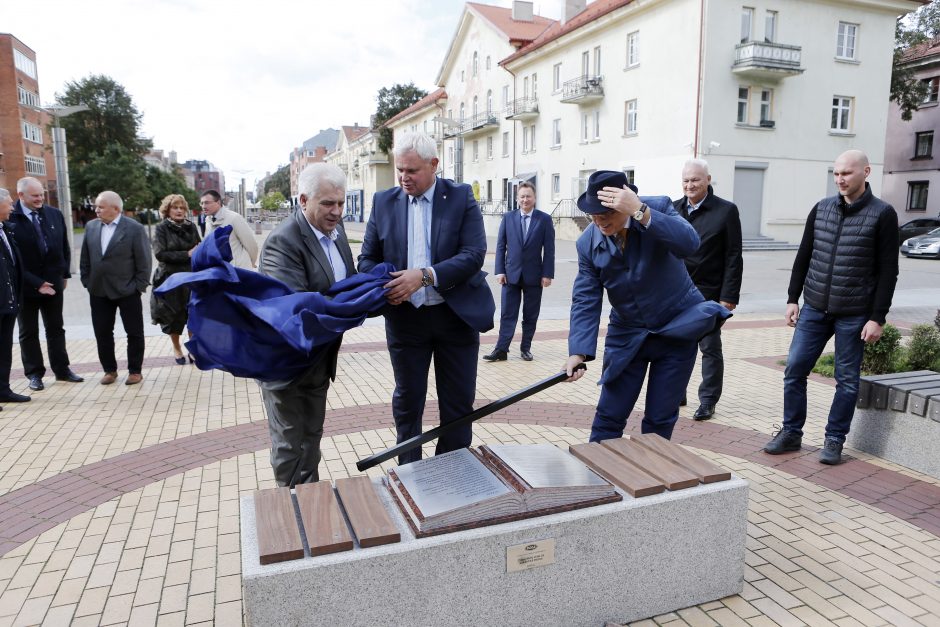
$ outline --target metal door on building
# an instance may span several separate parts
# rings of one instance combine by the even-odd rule
[[[764,174],[769,164],[758,162],[737,162],[735,166],[734,177],[733,202],[737,205],[740,216],[743,238],[752,238],[761,236]]]
[[[356,190],[346,190],[346,197],[345,210],[343,220],[349,222],[363,222],[364,218],[364,191],[360,189]]]
[[[508,181],[506,190],[508,203],[507,201],[508,210],[512,211],[517,209],[516,196],[519,183],[526,181],[531,183],[535,187],[537,183],[537,173],[533,172],[531,173],[519,174]]]

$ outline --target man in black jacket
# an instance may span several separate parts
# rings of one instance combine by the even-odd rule
[[[844,440],[849,431],[858,394],[861,363],[865,344],[880,340],[898,276],[898,217],[893,207],[874,196],[866,180],[870,173],[868,157],[858,150],[850,150],[836,158],[833,173],[840,194],[821,200],[810,212],[792,269],[785,320],[789,326],[796,327],[791,343],[784,379],[784,424],[763,450],[769,454],[778,454],[800,449],[807,412],[807,377],[829,339],[835,334],[835,376],[837,384],[828,418],[820,462],[831,465],[840,463]],[[797,304],[802,291],[804,301],[802,312]]]
[[[44,190],[41,182],[32,177],[23,177],[17,183],[18,200],[10,219],[14,227],[14,238],[23,261],[23,298],[18,318],[21,355],[25,375],[29,380],[29,389],[36,391],[44,389],[42,378],[46,372],[39,337],[39,316],[41,312],[45,331],[50,366],[58,381],[79,382],[84,380],[71,370],[67,352],[63,316],[63,293],[70,275],[71,252],[63,215],[59,209],[44,204]]]
[[[686,267],[695,285],[706,299],[717,301],[730,311],[734,310],[739,301],[743,269],[741,225],[737,205],[714,195],[706,160],[694,159],[685,163],[682,173],[683,198],[673,202],[677,211],[690,222],[700,237],[701,243],[697,251],[685,258]],[[702,380],[698,390],[700,405],[692,417],[696,420],[707,420],[712,417],[722,392],[723,380],[723,360],[721,336],[722,319],[713,331],[698,341],[702,356]]]
[[[12,351],[13,331],[16,321],[17,312],[21,302],[22,274],[22,263],[12,237],[11,228],[7,223],[12,210],[12,197],[6,189],[0,188],[0,402],[26,402],[32,399],[28,396],[15,393],[10,389],[9,380],[12,362]]]

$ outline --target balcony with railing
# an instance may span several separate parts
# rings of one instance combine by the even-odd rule
[[[603,80],[602,76],[581,75],[580,77],[567,81],[563,85],[561,102],[565,103],[582,104],[588,104],[596,102],[604,98]]]
[[[538,117],[539,111],[537,98],[534,97],[530,98],[526,97],[516,99],[507,104],[505,108],[505,119],[514,120],[526,121]]]
[[[800,67],[801,59],[801,47],[770,42],[747,42],[735,45],[735,59],[732,68],[732,72],[752,79],[765,80],[775,80],[804,73],[804,69]]]

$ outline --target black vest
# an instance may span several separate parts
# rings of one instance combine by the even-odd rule
[[[813,250],[804,286],[804,302],[819,310],[835,315],[866,315],[871,312],[873,297],[877,282],[877,235],[879,216],[891,207],[874,196],[866,183],[866,191],[858,201],[848,205],[840,195],[824,199],[816,207]]]

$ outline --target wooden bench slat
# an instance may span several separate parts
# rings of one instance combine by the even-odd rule
[[[311,556],[316,556],[345,551],[353,549],[354,544],[347,525],[332,487],[331,482],[327,480],[309,484],[298,484],[295,489],[299,508]]]
[[[303,558],[304,554],[300,531],[297,525],[295,511],[289,487],[255,491],[254,498],[258,544],[259,560],[262,565]]]
[[[629,462],[665,483],[669,490],[678,490],[692,487],[698,485],[699,481],[698,475],[686,469],[672,461],[629,439],[619,438],[602,441],[602,444],[622,456]]]
[[[632,440],[670,459],[690,471],[696,474],[702,483],[709,483],[730,480],[731,473],[710,461],[699,456],[685,448],[658,435],[650,433],[630,437]]]
[[[635,498],[646,496],[663,492],[666,487],[664,483],[628,462],[619,455],[597,443],[585,443],[569,446],[569,452],[589,466],[593,470],[622,489]]]
[[[375,491],[371,479],[366,476],[336,479],[336,489],[353,531],[361,547],[365,548],[399,542],[401,536]]]

